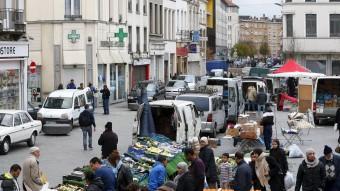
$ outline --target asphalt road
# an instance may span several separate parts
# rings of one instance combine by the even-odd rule
[[[132,140],[132,126],[134,117],[136,113],[135,111],[128,111],[126,102],[110,106],[110,115],[103,115],[102,108],[97,108],[95,115],[97,126],[96,132],[94,132],[93,139],[93,143],[94,149],[91,151],[83,151],[82,144],[82,133],[80,129],[76,128],[67,136],[49,136],[42,134],[38,137],[36,146],[40,147],[41,151],[40,165],[42,170],[47,176],[51,186],[56,186],[62,182],[62,176],[70,173],[74,168],[87,164],[92,157],[96,156],[100,157],[100,147],[96,144],[101,133],[103,132],[105,123],[110,120],[113,124],[113,129],[118,135],[119,139],[118,148],[122,153],[126,151]],[[303,145],[298,145],[302,151],[310,147],[315,148],[318,154],[322,154],[324,145],[327,144],[335,148],[337,141],[338,133],[333,130],[332,126],[328,125],[329,126],[320,126],[310,131],[309,135],[305,134],[302,139],[306,140]],[[26,157],[28,156],[29,149],[24,142],[14,146],[8,155],[0,156],[0,172],[7,171],[12,164],[17,163],[21,165]],[[222,145],[215,150],[215,156],[219,155],[225,152],[235,153],[236,148],[232,146],[232,140],[223,138],[223,135],[218,135],[221,137]],[[283,141],[280,129],[282,127],[287,127],[286,121],[288,112],[278,112],[276,116],[277,120],[277,137]],[[289,159],[289,165],[290,169],[295,175],[299,164],[303,161],[302,157],[297,159]],[[276,130],[274,125],[273,137],[276,137]]]

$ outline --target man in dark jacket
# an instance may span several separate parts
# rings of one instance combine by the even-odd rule
[[[102,154],[102,158],[105,159],[113,152],[111,151],[117,150],[118,138],[117,134],[112,131],[112,124],[111,122],[107,122],[105,126],[105,130],[101,135],[98,141],[98,144],[102,146],[102,150],[101,148]]]
[[[67,84],[67,89],[76,89],[76,86],[74,82],[74,79],[71,79],[69,84]]]
[[[234,189],[236,191],[250,191],[252,187],[252,173],[251,168],[244,160],[244,154],[240,152],[236,152],[235,155],[237,166],[237,171],[236,169],[234,184],[235,182]]]
[[[271,146],[272,136],[272,126],[274,123],[274,114],[271,109],[270,106],[267,106],[265,109],[265,113],[263,115],[262,119],[260,123],[263,127],[263,133],[266,150],[270,150]]]
[[[295,191],[300,191],[301,185],[303,191],[323,191],[325,184],[325,175],[326,177],[325,169],[324,165],[316,158],[314,149],[307,149],[306,152],[306,157],[302,162],[299,167],[297,175],[296,182]]]
[[[86,172],[85,174],[85,178],[87,185],[85,188],[85,191],[102,191],[104,187],[104,183],[102,181],[100,177],[96,177],[94,173],[92,172]]]
[[[205,166],[202,160],[196,155],[194,150],[191,148],[185,148],[184,151],[185,156],[187,160],[191,162],[191,164],[189,167],[189,171],[194,180],[193,182],[195,186],[194,187],[194,191],[203,191],[204,187],[205,171]]]
[[[339,133],[338,142],[339,145],[340,143],[340,108],[338,108],[336,113],[335,122],[337,126],[337,129]]]
[[[265,105],[267,102],[267,94],[265,93],[263,88],[261,88],[260,87],[259,92],[256,97],[256,101],[258,109],[258,117],[260,117],[262,113],[260,112],[264,111],[265,107]]]
[[[217,169],[215,161],[214,153],[212,149],[210,147],[209,149],[208,138],[206,137],[202,137],[200,140],[201,150],[200,148],[199,158],[204,162],[205,168],[205,172],[206,178],[209,188],[214,189],[216,188],[217,178]]]
[[[334,155],[331,147],[325,145],[324,150],[324,156],[323,156],[319,158],[320,162],[322,162],[325,167],[326,178],[325,183],[325,187],[324,191],[340,191],[340,158],[338,155]]]
[[[108,115],[109,113],[109,105],[110,91],[107,86],[108,85],[104,85],[102,90],[100,90],[100,93],[102,93],[102,98],[104,111],[104,115]]]
[[[3,174],[0,176],[0,180],[2,180],[1,187],[2,191],[20,191],[20,187],[18,182],[17,179],[19,176],[21,172],[21,168],[20,165],[16,164],[15,164],[10,167],[10,172],[8,173]]]
[[[92,112],[89,111],[89,105],[87,104],[85,105],[85,109],[79,116],[79,124],[81,129],[83,133],[83,144],[84,150],[87,150],[87,135],[88,137],[88,145],[90,150],[92,150],[92,124],[94,128],[93,130],[95,131],[96,127],[95,120]]]

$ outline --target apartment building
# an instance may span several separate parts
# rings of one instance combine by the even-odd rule
[[[327,75],[340,75],[340,46],[337,45],[340,43],[340,23],[339,0],[285,0],[283,3],[283,49],[285,57],[294,57],[298,63],[308,68],[313,72],[323,73]]]

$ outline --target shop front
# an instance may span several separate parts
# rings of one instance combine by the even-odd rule
[[[120,54],[119,52],[110,50],[99,50],[97,75],[98,79],[98,88],[99,90],[103,89],[103,85],[107,85],[111,93],[110,99],[110,103],[114,103],[119,102],[125,100],[126,96],[126,79],[127,65],[129,62],[129,56],[123,55],[124,53]],[[99,94],[99,102],[102,102],[101,98],[101,94]]]
[[[187,63],[188,51],[187,47],[177,47],[176,50],[177,59],[176,60],[176,67],[177,75],[182,74],[186,74],[187,72]]]
[[[20,109],[27,110],[27,73],[28,65],[27,67],[28,49],[28,44],[25,42],[0,42],[0,96],[0,109]]]
[[[131,88],[135,86],[139,81],[149,80],[149,76],[150,66],[151,60],[149,59],[142,58],[138,59],[134,59],[133,62],[131,80]]]

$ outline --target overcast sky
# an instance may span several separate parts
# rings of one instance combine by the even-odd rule
[[[274,5],[274,3],[281,3],[281,0],[234,0],[232,1],[240,7],[239,12],[240,15],[260,16],[262,16],[263,14],[267,14],[265,15],[271,17],[274,15],[281,15],[281,7],[277,5]]]

